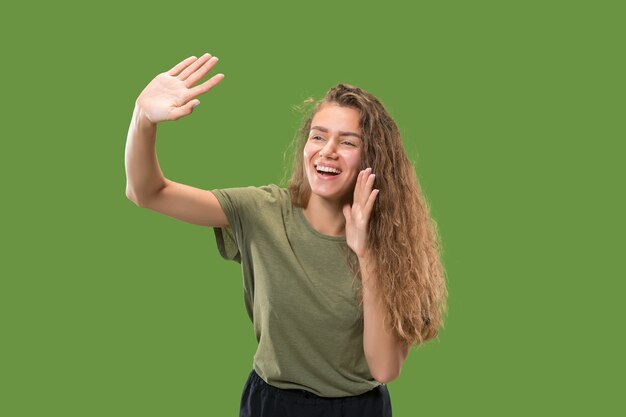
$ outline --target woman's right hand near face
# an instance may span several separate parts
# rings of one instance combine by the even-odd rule
[[[157,75],[144,89],[136,100],[136,105],[143,116],[153,123],[171,120],[176,120],[192,113],[194,106],[200,103],[196,98],[210,90],[224,78],[224,74],[217,74],[205,82],[195,87],[192,86],[203,78],[217,63],[218,59],[207,53],[198,58],[192,56],[182,61],[168,71]]]

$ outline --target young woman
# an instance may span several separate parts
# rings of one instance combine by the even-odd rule
[[[188,58],[152,80],[137,99],[126,147],[127,196],[138,205],[192,223],[213,228],[221,257],[242,264],[245,304],[259,343],[241,400],[240,416],[391,416],[391,402],[386,384],[398,377],[411,345],[417,346],[437,336],[446,310],[447,292],[437,229],[403,146],[398,128],[377,98],[359,88],[342,83],[330,89],[321,101],[306,100],[310,106],[294,143],[295,151],[292,171],[286,188],[272,185],[203,190],[168,180],[161,173],[155,151],[156,124],[191,114],[199,96],[217,85],[225,77],[221,73],[194,87],[218,61],[209,54]]]

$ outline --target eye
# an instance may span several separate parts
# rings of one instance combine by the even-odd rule
[[[323,139],[319,136],[315,136],[311,138],[314,140],[316,140],[318,138]]]
[[[348,144],[350,144],[348,145],[355,147],[353,146],[357,146],[355,145],[351,142],[347,141],[342,142]]]

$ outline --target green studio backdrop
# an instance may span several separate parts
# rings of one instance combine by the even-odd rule
[[[3,22],[2,177],[2,266],[0,294],[0,416],[38,416],[235,416],[257,345],[244,307],[240,266],[219,257],[212,229],[191,225],[134,205],[125,195],[124,147],[135,99],[151,79],[189,56],[210,52],[221,59],[210,75],[223,72],[226,79],[205,95],[191,116],[158,126],[157,153],[162,171],[168,179],[204,189],[280,183],[286,169],[283,154],[298,129],[301,117],[292,108],[309,96],[318,99],[339,81],[356,85],[379,97],[398,124],[441,235],[450,296],[446,325],[437,339],[411,352],[399,378],[388,384],[395,416],[491,416],[616,415],[624,370],[622,323],[623,268],[617,265],[623,248],[624,116],[623,8],[619,2],[541,1],[509,2],[480,0],[471,2],[220,2],[51,3],[6,5]]]

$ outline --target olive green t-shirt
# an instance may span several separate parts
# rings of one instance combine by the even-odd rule
[[[300,207],[292,205],[288,189],[270,183],[264,186],[231,188],[211,190],[221,204],[229,223],[227,228],[214,228],[218,250],[223,258],[240,263],[242,267],[244,302],[253,325],[258,345],[253,361],[253,368],[268,384],[285,389],[303,389],[325,397],[338,397],[362,394],[381,384],[371,376],[363,350],[363,316],[357,300],[344,250],[347,246],[345,238],[321,234],[308,223]]]

